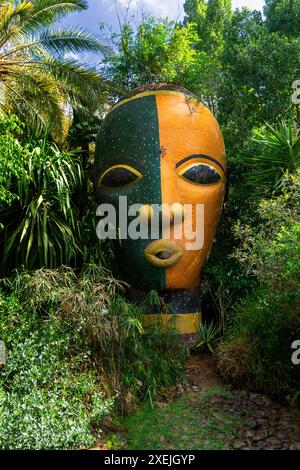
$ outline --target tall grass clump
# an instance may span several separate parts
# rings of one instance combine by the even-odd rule
[[[183,375],[183,362],[186,356],[185,348],[178,345],[176,328],[172,324],[145,328],[143,324],[143,318],[149,307],[149,300],[140,306],[134,305],[125,300],[123,294],[125,285],[114,279],[106,269],[89,265],[84,267],[80,275],[76,275],[69,267],[56,270],[41,269],[33,272],[24,271],[4,281],[7,288],[14,293],[27,311],[32,312],[46,322],[51,318],[58,328],[64,328],[77,333],[74,342],[79,349],[83,346],[90,351],[94,366],[105,379],[109,392],[122,412],[127,413],[135,401],[148,399],[153,403],[159,390],[181,379]]]

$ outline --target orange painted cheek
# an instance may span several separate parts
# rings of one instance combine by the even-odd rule
[[[166,269],[166,289],[186,289],[199,286],[201,270],[211,249],[221,209],[225,188],[224,182],[217,185],[205,186],[199,186],[188,182],[179,177],[176,163],[188,156],[196,154],[212,155],[224,165],[224,145],[221,133],[215,119],[205,107],[199,104],[196,113],[192,113],[184,98],[176,96],[156,96],[159,122],[160,145],[164,150],[164,154],[161,158],[161,185],[162,203],[170,206],[175,203],[186,204],[204,204],[204,242],[201,249],[187,251],[186,244],[193,242],[184,237],[176,241],[185,251],[179,262],[173,267]],[[193,232],[196,228],[195,209],[192,216],[193,222]],[[174,229],[171,229],[170,238],[174,240]],[[163,231],[163,238],[169,238],[169,234]]]
[[[178,243],[185,252],[178,264],[166,270],[166,286],[168,289],[185,288],[191,288],[199,286],[201,271],[211,249],[219,219],[223,199],[224,189],[224,185],[221,185],[217,188],[197,188],[191,193],[184,191],[173,191],[176,202],[193,205],[192,213],[189,212],[185,219],[185,228],[182,239],[176,239],[176,243]],[[204,217],[204,225],[202,225],[202,220],[200,217],[200,223],[197,228],[196,219],[196,204],[203,203]],[[174,240],[174,228],[171,229],[170,238]],[[187,250],[187,244],[193,244],[193,249]],[[196,245],[196,240],[202,245],[199,249]],[[176,194],[184,196],[177,199]],[[197,229],[197,238],[194,234]],[[193,235],[192,239],[189,237]]]

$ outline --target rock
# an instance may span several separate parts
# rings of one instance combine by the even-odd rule
[[[240,440],[236,439],[238,440],[234,440],[232,444],[233,448],[236,450],[241,449],[244,445],[244,443]]]
[[[213,414],[214,418],[215,418],[219,421],[223,421],[224,419],[223,415],[221,413],[215,412]]]
[[[256,434],[255,436],[253,436],[252,440],[255,442],[264,441],[266,437],[266,436],[261,433]]]
[[[253,430],[257,430],[259,428],[259,424],[257,420],[255,419],[251,419],[249,422],[249,427]]]
[[[258,443],[257,441],[256,448],[256,449],[260,450],[264,449],[267,445],[265,441],[259,441]]]
[[[294,443],[289,446],[289,450],[300,450],[300,442],[296,443]]]
[[[185,392],[184,388],[182,384],[178,384],[176,388],[178,390],[176,391],[183,394]]]
[[[289,439],[293,441],[300,442],[300,433],[298,432],[291,432],[287,435],[289,435]]]
[[[282,432],[276,432],[274,433],[274,437],[275,437],[282,441],[283,439],[283,441],[287,440],[289,436],[288,437],[288,433],[284,431],[280,431]]]
[[[270,437],[265,440],[265,441],[267,445],[267,448],[273,450],[281,449],[282,445],[281,441],[275,437]]]

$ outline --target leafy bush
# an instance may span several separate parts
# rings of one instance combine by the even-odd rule
[[[22,132],[22,125],[16,116],[3,117],[0,113],[0,204],[7,203],[11,203],[17,196],[14,190],[10,187],[9,183],[12,178],[21,176],[22,172],[24,169],[24,165],[28,158],[28,151],[22,147],[16,136],[19,136]]]
[[[234,256],[244,265],[249,275],[255,276],[259,283],[258,287],[236,308],[223,342],[219,348],[219,367],[224,377],[228,378],[239,384],[245,383],[254,388],[264,389],[275,394],[295,393],[299,390],[300,376],[300,369],[291,362],[291,345],[293,341],[300,338],[300,306],[299,302],[300,288],[300,223],[299,210],[300,170],[294,175],[286,174],[283,180],[283,193],[277,197],[262,201],[259,206],[258,215],[259,224],[255,226],[236,224],[235,230],[236,236],[240,238],[241,244]]]
[[[204,75],[204,54],[197,53],[196,46],[199,42],[195,24],[191,23],[185,26],[177,24],[173,21],[144,16],[137,28],[127,24],[122,25],[120,39],[113,35],[111,39],[116,49],[106,56],[104,72],[115,84],[128,90],[142,85],[167,83],[189,87],[196,92],[199,87],[200,77]]]
[[[36,269],[43,267],[53,268],[65,264],[80,268],[84,262],[106,265],[113,256],[110,241],[100,242],[96,234],[96,208],[91,185],[80,161],[80,152],[61,150],[46,136],[41,140],[21,133],[24,125],[14,115],[5,118],[0,116],[0,259],[0,273],[6,275],[16,268]]]
[[[247,386],[252,389],[263,390],[273,394],[285,395],[289,393],[295,394],[299,390],[300,376],[299,366],[294,365],[291,360],[292,351],[291,346],[293,341],[300,338],[300,310],[295,297],[289,299],[284,296],[274,296],[266,289],[262,289],[253,294],[239,306],[233,316],[227,333],[218,350],[218,361],[219,369],[223,377],[240,386]]]
[[[74,341],[78,333],[70,330],[66,325],[58,325],[54,317],[50,315],[47,321],[40,319],[36,313],[25,308],[14,293],[8,296],[0,291],[0,337],[5,343],[7,351],[7,361],[0,373],[0,449],[69,449],[89,447],[95,443],[96,437],[101,431],[101,424],[112,410],[112,400],[104,398],[97,373],[90,368],[90,354],[87,348],[80,347],[80,341],[76,346]]]
[[[2,269],[13,268],[23,266],[29,268],[45,266],[55,267],[61,264],[70,262],[80,250],[78,245],[79,241],[79,236],[76,218],[78,211],[72,199],[72,195],[81,188],[82,178],[81,165],[73,153],[61,152],[54,144],[50,144],[46,138],[37,142],[28,142],[24,147],[30,155],[20,178],[6,181],[5,190],[17,195],[16,200],[0,209],[0,218],[3,228],[3,256]]]
[[[143,317],[148,307],[148,302],[139,307],[128,302],[120,295],[124,285],[112,278],[109,272],[96,266],[87,265],[78,277],[70,268],[62,268],[58,270],[40,270],[32,272],[23,272],[5,282],[12,292],[16,293],[22,305],[26,310],[46,319],[49,317],[49,311],[57,327],[67,325],[69,330],[76,332],[75,342],[84,344],[91,352],[93,360],[104,376],[108,387],[112,391],[120,410],[127,413],[135,400],[149,399],[153,402],[158,391],[164,387],[182,378],[183,372],[183,361],[186,356],[185,347],[178,346],[177,331],[170,319],[170,325],[150,327],[146,329],[143,326]]]

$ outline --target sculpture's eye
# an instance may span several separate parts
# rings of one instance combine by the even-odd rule
[[[215,184],[221,181],[222,177],[218,171],[213,167],[209,165],[202,163],[194,163],[180,171],[179,174],[182,178],[192,183],[200,185],[206,185]]]
[[[125,165],[117,165],[108,169],[100,176],[99,181],[99,186],[110,188],[119,188],[127,186],[139,179],[143,177],[141,173],[129,166]]]

